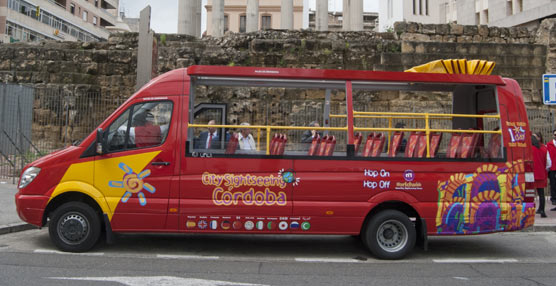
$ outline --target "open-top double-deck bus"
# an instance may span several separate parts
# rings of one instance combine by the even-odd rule
[[[154,79],[130,98],[102,123],[96,131],[79,143],[44,157],[30,164],[23,170],[16,199],[18,213],[23,220],[38,226],[49,224],[50,237],[55,245],[65,251],[87,251],[95,245],[103,232],[110,241],[113,232],[175,232],[186,233],[358,235],[375,257],[398,260],[411,252],[416,243],[426,247],[428,236],[479,234],[523,229],[534,223],[534,190],[528,186],[532,177],[529,125],[520,89],[516,81],[497,76],[436,73],[417,73],[253,67],[192,66],[166,73]],[[412,98],[403,106],[388,106],[388,98]],[[427,100],[427,104],[417,105],[419,99]],[[268,106],[265,110],[259,109],[262,101]],[[319,127],[308,125],[313,120],[319,123]],[[386,98],[379,111],[380,98]]]

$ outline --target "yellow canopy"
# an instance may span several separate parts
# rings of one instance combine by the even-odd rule
[[[404,71],[407,72],[432,73],[464,74],[485,75],[490,75],[493,70],[495,66],[495,62],[483,60],[472,60],[468,61],[465,59],[449,59],[447,60],[437,60],[418,66],[412,68]]]

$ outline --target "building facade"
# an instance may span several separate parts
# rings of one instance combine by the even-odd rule
[[[395,22],[401,21],[416,22],[427,24],[440,23],[440,4],[446,2],[446,0],[381,0],[379,3],[379,31],[382,32],[392,29]]]
[[[483,25],[503,27],[522,26],[533,28],[537,27],[543,19],[556,16],[556,0],[384,0],[379,2],[379,31],[385,31],[393,27],[394,22],[400,21],[417,22],[427,24],[432,24],[455,23],[463,25]]]
[[[229,31],[237,33],[241,33],[246,32],[247,4],[247,0],[224,0],[224,32]],[[281,0],[259,0],[259,22],[258,24],[259,30],[270,29],[280,29],[281,23]],[[293,29],[301,29],[303,24],[303,0],[293,0]],[[207,12],[206,23],[206,30],[207,35],[210,35],[212,30],[212,0],[208,0],[205,7]]]
[[[543,19],[548,18],[556,17],[556,1],[552,0],[460,0],[456,2],[457,16],[457,23],[464,25],[483,25],[504,27],[521,26],[532,28],[537,27]]]
[[[328,31],[343,31],[343,13],[338,11],[329,11],[328,14]],[[372,12],[363,12],[363,31],[376,31],[378,28],[378,13]],[[316,11],[309,10],[309,30],[315,30]]]
[[[119,0],[0,0],[0,40],[3,42],[57,40],[64,41],[101,41],[107,39],[109,35],[107,28],[116,26],[118,13]]]

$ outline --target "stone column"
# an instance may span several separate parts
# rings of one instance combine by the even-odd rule
[[[253,32],[258,30],[259,16],[259,5],[258,0],[247,0],[246,14],[246,32]]]
[[[179,0],[178,7],[178,34],[185,34],[197,37],[200,37],[201,17],[200,13],[201,11],[201,0]]]
[[[350,30],[353,31],[362,31],[363,29],[363,0],[350,0],[350,16],[349,14],[350,20]]]
[[[350,2],[352,0],[343,0],[342,20],[342,30],[344,31],[348,31],[351,29],[350,18],[351,18],[350,15],[351,14],[350,7],[351,7]]]
[[[293,0],[282,0],[281,3],[281,29],[293,30]]]
[[[327,31],[328,29],[328,0],[317,0],[316,5],[316,11],[315,26],[317,31]]]
[[[211,35],[214,37],[222,37],[224,32],[224,0],[213,0],[212,11],[212,28]]]
[[[139,90],[142,86],[150,81],[152,77],[153,61],[153,44],[154,32],[150,30],[151,11],[151,7],[149,5],[140,12],[139,29],[139,39],[137,57],[136,89]]]

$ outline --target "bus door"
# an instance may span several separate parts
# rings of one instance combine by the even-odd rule
[[[111,221],[111,225],[114,230],[148,230],[165,229],[172,178],[179,163],[177,154],[178,120],[179,97],[163,97],[147,101],[141,101],[131,105],[116,118],[106,129],[104,134],[107,147],[106,153],[95,157],[94,182],[96,188],[104,192],[109,206],[114,214]]]

